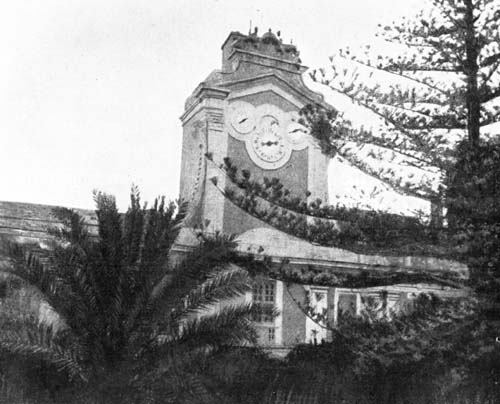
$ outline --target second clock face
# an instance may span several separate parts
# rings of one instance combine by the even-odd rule
[[[244,135],[252,131],[255,127],[255,121],[254,112],[255,108],[250,104],[243,102],[236,102],[232,104],[230,112],[230,118],[231,124],[234,130],[240,134]]]
[[[242,101],[234,101],[229,110],[228,129],[232,136],[245,142],[247,151],[251,159],[260,167],[266,169],[276,169],[282,167],[289,159],[293,150],[300,150],[307,146],[307,135],[294,120],[293,114],[286,113],[276,106],[269,104],[263,104],[257,107]]]

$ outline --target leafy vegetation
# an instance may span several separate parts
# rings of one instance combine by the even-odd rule
[[[401,193],[425,198],[437,205],[446,200],[449,240],[456,243],[460,257],[469,264],[475,295],[469,299],[444,302],[424,295],[410,304],[408,311],[387,315],[386,307],[367,305],[360,318],[342,314],[335,325],[321,313],[311,313],[305,301],[302,310],[332,333],[332,343],[298,346],[283,363],[272,361],[257,350],[227,348],[255,339],[249,318],[260,308],[243,304],[224,305],[214,313],[212,306],[249,290],[251,276],[267,268],[267,275],[289,282],[365,287],[378,284],[373,274],[364,273],[356,279],[345,279],[310,268],[288,273],[284,265],[274,269],[266,260],[256,263],[235,253],[232,237],[200,235],[199,247],[185,255],[174,255],[172,250],[185,210],[158,199],[150,209],[141,205],[137,191],[133,190],[130,209],[123,215],[118,213],[112,196],[96,193],[98,234],[90,233],[79,215],[63,208],[55,213],[65,226],[54,232],[55,242],[48,251],[12,245],[10,273],[1,276],[0,289],[3,310],[12,289],[31,288],[50,309],[44,320],[16,311],[2,310],[0,338],[0,391],[8,401],[55,402],[209,402],[288,403],[294,402],[399,403],[496,403],[500,394],[500,345],[498,341],[500,296],[499,209],[500,148],[497,141],[481,139],[491,123],[498,122],[500,49],[498,0],[435,0],[414,18],[383,28],[382,38],[401,47],[399,56],[376,55],[368,46],[357,56],[346,48],[333,57],[333,72],[317,71],[314,78],[373,112],[380,120],[381,128],[356,128],[339,114],[313,106],[303,109],[303,117],[325,153],[338,156]],[[404,254],[420,251],[428,255],[434,251],[422,242],[442,243],[444,235],[438,219],[427,227],[414,218],[324,205],[291,195],[276,178],[255,183],[248,172],[239,172],[227,159],[224,168],[237,189],[223,189],[226,196],[249,213],[286,232],[320,244],[357,250],[382,252],[387,243]],[[380,74],[389,74],[394,80],[388,88],[371,79]],[[10,390],[12,382],[26,381],[21,397]],[[393,166],[405,166],[410,174],[405,179]],[[385,160],[389,167],[371,166],[375,160]],[[394,283],[408,281],[399,274],[392,274]],[[272,209],[263,209],[259,198],[272,205]],[[420,241],[419,251],[408,242]]]
[[[478,328],[480,321],[476,318],[477,302],[470,299],[442,301],[434,297],[423,294],[416,300],[406,302],[406,311],[391,312],[392,321],[387,321],[386,308],[378,304],[368,304],[359,318],[346,313],[342,315],[336,327],[331,327],[327,319],[319,320],[332,332],[332,342],[315,345],[299,345],[288,355],[285,365],[279,369],[270,389],[273,393],[268,402],[278,403],[297,402],[394,403],[495,403],[499,392],[498,381],[499,369],[497,361],[500,357],[500,349],[490,342],[495,333],[495,327]]]
[[[372,126],[352,124],[339,114],[334,114],[331,125],[317,125],[318,117],[322,115],[314,106],[304,110],[304,120],[310,123],[312,132],[325,152],[331,155],[333,151],[362,171],[377,178],[391,188],[403,194],[416,196],[437,203],[442,198],[446,172],[454,163],[454,148],[458,140],[466,139],[474,147],[479,145],[480,135],[494,134],[493,124],[500,121],[499,91],[500,67],[499,4],[497,0],[431,0],[417,14],[381,27],[377,40],[361,49],[341,49],[331,57],[331,70],[321,69],[314,72],[313,79],[326,85],[334,91],[348,97],[363,110],[369,111],[374,121]],[[406,170],[396,170],[398,166],[405,166]],[[382,161],[386,164],[375,164]]]
[[[166,203],[160,198],[149,208],[141,205],[138,190],[132,189],[131,206],[125,214],[118,213],[114,198],[99,192],[95,194],[98,234],[91,234],[79,214],[67,209],[57,209],[54,213],[64,226],[53,231],[55,240],[49,250],[41,250],[13,244],[10,253],[11,266],[5,279],[16,280],[19,287],[34,288],[50,309],[51,314],[44,323],[14,316],[4,320],[0,340],[2,355],[20,358],[43,368],[49,394],[54,396],[62,387],[92,386],[92,393],[87,389],[82,389],[97,402],[115,399],[146,402],[145,395],[156,401],[155,392],[161,391],[166,402],[178,402],[189,397],[193,389],[202,389],[202,384],[195,374],[189,374],[189,363],[221,347],[255,341],[255,334],[249,318],[260,308],[233,299],[250,290],[251,282],[249,272],[236,264],[251,264],[251,260],[237,257],[233,239],[219,234],[212,237],[201,236],[199,245],[186,255],[173,252],[172,248],[185,214],[185,207]],[[211,308],[221,301],[230,301],[215,311]]]
[[[444,229],[457,254],[468,264],[475,298],[466,310],[450,307],[444,311],[428,303],[409,316],[410,324],[403,318],[373,328],[370,321],[357,325],[355,320],[347,322],[345,346],[338,338],[336,346],[308,347],[308,352],[300,358],[299,366],[316,368],[322,358],[332,353],[341,357],[346,351],[369,356],[366,378],[360,377],[362,397],[338,398],[351,402],[385,402],[495,403],[499,396],[499,347],[497,342],[499,319],[498,211],[497,207],[499,163],[498,141],[487,137],[495,135],[493,123],[499,122],[499,3],[494,0],[467,1],[435,0],[415,17],[384,27],[381,36],[400,51],[396,56],[375,53],[370,45],[358,52],[345,48],[332,58],[332,71],[320,70],[315,72],[315,79],[353,100],[357,105],[369,110],[378,120],[373,127],[356,127],[339,114],[330,114],[330,125],[314,123],[325,121],[325,113],[319,106],[311,106],[303,111],[303,118],[325,153],[339,156],[369,175],[378,178],[383,185],[400,193],[427,199],[436,206],[446,201],[448,226]],[[327,401],[320,387],[308,394]],[[321,374],[331,375],[332,366],[325,363]],[[440,209],[436,209],[435,225],[440,226]],[[390,85],[383,85],[383,75],[391,76]],[[371,337],[376,341],[372,346],[368,341]],[[406,167],[396,172],[395,166]]]
[[[250,173],[245,170],[240,171],[234,166],[229,158],[225,158],[223,168],[231,182],[225,186],[224,195],[242,209],[272,226],[294,236],[323,246],[338,247],[362,253],[401,255],[420,255],[446,257],[457,257],[440,228],[433,225],[426,224],[417,218],[387,213],[382,211],[370,211],[342,206],[333,206],[323,205],[321,199],[307,203],[305,199],[292,195],[277,178],[269,179],[265,177],[262,182],[253,180]]]

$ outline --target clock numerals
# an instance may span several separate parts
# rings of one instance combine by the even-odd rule
[[[253,148],[257,157],[267,163],[275,163],[282,159],[285,155],[285,145],[279,120],[275,117],[269,114],[261,117],[256,131],[253,136]]]
[[[231,102],[226,117],[226,127],[231,136],[243,142],[252,161],[263,169],[276,169],[282,167],[289,159],[293,150],[302,150],[308,145],[306,128],[298,123],[294,113],[285,113],[277,106],[270,104],[262,104],[256,107],[245,101],[236,100]]]

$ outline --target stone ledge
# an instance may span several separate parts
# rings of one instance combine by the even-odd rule
[[[431,257],[362,255],[342,249],[318,246],[292,236],[278,230],[263,227],[247,231],[237,237],[238,249],[242,254],[252,254],[256,256],[268,257],[274,262],[278,263],[287,260],[290,265],[310,265],[355,274],[364,271],[375,271],[380,273],[397,271],[411,273],[420,273],[425,272],[437,275],[444,273],[453,274],[456,279],[464,280],[468,278],[468,270],[467,266],[459,262]],[[197,230],[190,228],[183,228],[174,246],[175,251],[185,253],[199,243]]]

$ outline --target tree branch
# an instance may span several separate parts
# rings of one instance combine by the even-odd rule
[[[480,101],[481,103],[485,103],[490,101],[498,97],[500,97],[500,87],[492,91],[487,92],[489,93],[484,94],[480,97]]]
[[[346,59],[348,58],[344,56],[340,56],[346,60],[350,60],[361,65],[362,66],[378,71],[384,71],[390,74],[407,79],[414,82],[424,85],[446,96],[448,96],[448,94],[443,90],[438,87],[417,79],[413,77],[405,75],[401,73],[397,73],[394,71],[388,70],[374,66],[369,65],[360,61],[361,60],[353,59]]]
[[[340,152],[343,158],[348,162],[355,168],[359,170],[365,174],[379,181],[388,187],[393,191],[402,196],[410,196],[429,201],[429,202],[433,200],[433,195],[427,195],[419,193],[410,189],[403,188],[389,180],[381,177],[371,170],[366,166],[360,165],[356,159],[352,159],[349,154],[345,154]]]

